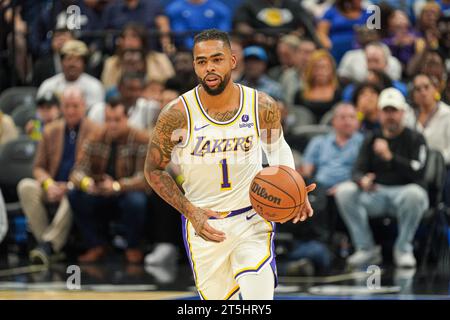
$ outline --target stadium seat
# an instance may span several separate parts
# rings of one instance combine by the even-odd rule
[[[290,108],[289,109],[289,114],[286,120],[288,125],[288,129],[289,131],[293,130],[298,127],[301,127],[307,125],[312,125],[316,123],[314,114],[308,109],[303,106],[297,105]]]
[[[331,126],[323,125],[303,125],[305,126],[300,126],[293,128],[289,137],[288,142],[291,146],[300,152],[303,153],[309,141],[316,136],[325,134],[329,133],[333,130]]]
[[[16,209],[17,203],[16,204],[17,199],[16,186],[21,179],[32,176],[32,168],[36,147],[36,142],[32,141],[28,136],[21,136],[17,139],[9,142],[0,147],[0,187],[5,198],[6,206],[8,211]]]
[[[327,111],[321,118],[319,122],[320,125],[331,125],[332,120],[333,118],[334,112],[333,108],[332,110]]]
[[[439,151],[433,150],[429,150],[425,174],[425,180],[429,197],[430,207],[427,211],[424,218],[423,224],[427,225],[427,232],[422,259],[422,266],[425,266],[431,253],[447,266],[450,269],[450,258],[449,237],[448,233],[449,228],[447,212],[443,200],[443,194],[447,171],[445,161],[443,156]]]
[[[23,134],[26,125],[28,121],[34,118],[36,113],[36,109],[32,106],[26,104],[22,105],[21,105],[14,109],[11,115],[16,126]]]
[[[5,90],[0,96],[0,109],[3,113],[11,115],[15,108],[21,105],[25,105],[34,106],[35,104],[35,99],[37,91],[37,88],[33,87],[15,87]]]

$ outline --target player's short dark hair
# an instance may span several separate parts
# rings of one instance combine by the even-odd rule
[[[230,40],[228,34],[225,32],[221,31],[217,29],[207,29],[195,35],[194,40],[194,47],[197,43],[210,40],[219,40],[223,42],[227,47],[231,48]]]

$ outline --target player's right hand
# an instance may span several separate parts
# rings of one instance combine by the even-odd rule
[[[192,224],[195,230],[197,235],[201,237],[206,241],[219,242],[223,242],[226,238],[224,233],[210,226],[207,221],[210,217],[214,217],[219,219],[221,218],[220,213],[212,210],[199,208],[195,208],[191,213],[188,218]]]

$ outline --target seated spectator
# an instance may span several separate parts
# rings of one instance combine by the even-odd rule
[[[188,34],[193,31],[200,31],[207,29],[215,28],[227,32],[231,30],[232,18],[232,14],[230,10],[225,4],[218,0],[175,0],[166,7],[165,12],[170,21],[171,30],[182,34],[182,36],[177,38],[177,46],[186,48],[187,49],[192,49],[193,45],[193,34]]]
[[[342,103],[335,106],[332,124],[334,129],[332,133],[312,138],[305,151],[302,164],[299,170],[305,179],[311,179],[317,183],[317,187],[314,193],[314,199],[311,203],[315,212],[316,220],[296,226],[296,240],[300,240],[289,255],[289,260],[308,259],[312,260],[316,269],[325,270],[330,267],[331,259],[330,254],[324,244],[328,242],[330,238],[328,197],[334,195],[337,185],[351,179],[351,172],[353,164],[356,160],[363,137],[358,131],[359,124],[354,106],[350,104]],[[301,247],[313,245],[320,248],[321,255],[313,254]]]
[[[268,58],[266,51],[262,47],[256,46],[251,46],[244,49],[245,70],[243,77],[239,82],[244,85],[254,88],[258,90],[266,93],[271,96],[276,100],[283,100],[281,89],[281,87],[279,83],[269,78],[265,73],[267,68]]]
[[[399,90],[406,97],[408,94],[408,89],[405,83],[396,80],[392,80],[385,72],[378,69],[376,65],[373,65],[367,72],[367,77],[365,81],[374,84],[378,85],[380,88],[384,89],[388,88],[393,87]],[[347,101],[351,101],[353,95],[353,91],[354,91],[357,84],[351,83],[345,87],[342,93],[342,100]]]
[[[47,92],[51,92],[60,95],[68,85],[74,85],[78,87],[82,90],[85,97],[86,103],[88,109],[96,103],[103,101],[105,93],[102,85],[100,81],[84,72],[86,64],[86,58],[88,54],[88,50],[86,46],[83,42],[76,40],[68,40],[61,49],[62,61],[62,72],[44,81],[38,89],[37,96],[39,98]]]
[[[415,129],[422,133],[423,133],[429,147],[436,150],[441,151],[446,161],[446,165],[450,165],[450,107],[439,99],[440,95],[436,86],[429,75],[419,74],[414,77],[413,84],[413,101],[416,108],[416,118]]]
[[[428,1],[421,6],[420,6],[418,18],[416,22],[416,28],[419,33],[425,40],[430,46],[430,48],[435,49],[438,41],[436,32],[437,26],[437,22],[441,14],[441,9],[439,4],[434,1]]]
[[[280,83],[282,87],[283,93],[285,100],[288,105],[292,105],[294,103],[295,95],[298,91],[302,89],[304,84],[303,81],[305,69],[308,64],[312,54],[317,49],[316,45],[312,40],[306,39],[301,39],[299,44],[295,51],[294,58],[294,65],[283,72],[280,77]]]
[[[444,61],[438,52],[434,50],[425,50],[424,52],[413,57],[409,63],[407,72],[409,76],[413,76],[419,73],[423,73],[430,76],[440,92],[444,89],[445,85],[445,79],[446,73],[445,68]]]
[[[125,108],[129,126],[139,130],[150,130],[155,122],[160,109],[158,103],[153,100],[150,101],[142,97],[143,90],[145,85],[145,80],[142,74],[136,73],[124,73],[119,81],[118,92],[121,103]],[[94,122],[100,124],[105,124],[105,109],[108,105],[102,102],[93,106],[89,112],[88,117]],[[113,95],[111,99],[116,98]]]
[[[320,204],[325,210],[326,195],[334,195],[338,184],[351,179],[351,175],[352,167],[358,155],[363,139],[363,135],[358,132],[359,124],[356,111],[353,105],[346,103],[339,103],[334,109],[332,122],[333,132],[326,135],[315,137],[309,142],[304,154],[303,162],[300,168],[300,172],[303,177],[314,180],[318,186],[315,191],[315,195],[321,198]]]
[[[161,47],[165,53],[170,53],[173,49],[173,45],[169,35],[170,29],[170,23],[168,17],[164,13],[159,0],[118,0],[112,2],[105,10],[103,14],[103,29],[116,30],[123,30],[128,23],[135,23],[140,25],[147,30],[157,30],[162,33],[159,40],[159,44],[152,40],[149,34],[145,34],[148,45],[148,48],[155,49]]]
[[[162,95],[164,90],[164,84],[154,81],[147,81],[144,89],[142,93],[142,97],[150,101],[155,101],[160,104],[161,104]],[[170,79],[174,79],[175,78],[171,78],[167,80],[169,81]]]
[[[405,69],[410,59],[416,54],[424,50],[425,46],[424,40],[416,33],[412,29],[407,15],[402,10],[394,10],[388,18],[388,37],[382,40],[389,48],[393,56],[397,58],[401,63],[403,68]]]
[[[70,178],[76,189],[71,191],[68,196],[74,216],[74,220],[79,229],[88,250],[82,255],[78,257],[79,262],[86,263],[95,262],[105,257],[108,243],[107,234],[109,222],[118,214],[124,230],[123,236],[126,242],[125,256],[128,263],[140,263],[144,256],[139,247],[142,239],[147,212],[147,196],[145,192],[146,184],[143,172],[148,140],[148,134],[129,127],[127,123],[126,107],[118,101],[110,101],[105,110],[105,127],[93,136],[86,144],[82,154],[78,160]]]
[[[317,32],[321,42],[324,47],[330,50],[335,60],[339,64],[344,53],[352,49],[355,42],[354,26],[358,26],[365,25],[370,15],[361,5],[362,0],[355,0],[350,2],[346,0],[337,0],[325,13],[317,25]]]
[[[69,40],[75,40],[72,32],[66,28],[62,28],[54,31],[52,35],[51,46],[51,51],[49,54],[42,56],[38,59],[34,65],[32,77],[32,86],[38,87],[47,79],[57,74],[62,72],[61,54],[61,50],[65,43]]]
[[[331,55],[325,49],[320,49],[313,53],[306,68],[304,75],[304,84],[303,89],[299,90],[295,95],[294,104],[297,105],[303,106],[312,111],[316,118],[317,123],[327,111],[331,110],[334,105],[341,100],[341,92],[336,74],[335,63]]]
[[[262,46],[266,45],[270,47],[275,46],[278,35],[290,31],[298,36],[306,36],[313,39],[315,35],[313,20],[309,14],[298,1],[292,0],[270,0],[262,1],[244,0],[240,7],[236,10],[233,23],[235,32],[247,37]]]
[[[198,84],[198,80],[196,75],[194,71],[193,62],[193,57],[191,51],[185,51],[179,50],[175,55],[174,60],[175,76],[170,79],[175,79],[182,84],[181,92],[186,92],[194,88]]]
[[[8,224],[7,213],[4,200],[2,194],[2,193],[0,189],[0,245],[5,238],[8,231]]]
[[[353,82],[357,82],[361,83],[367,79],[368,70],[378,70],[386,73],[391,79],[398,80],[401,78],[402,72],[402,67],[399,61],[391,55],[390,51],[386,45],[380,42],[374,42],[364,43],[365,40],[361,40],[362,49],[351,50],[345,53],[338,68],[338,74],[340,78],[344,83]],[[373,36],[366,35],[369,39],[373,39]],[[374,32],[376,35],[376,31],[368,31],[368,33]],[[367,31],[361,31],[362,33]]]
[[[269,69],[268,74],[271,78],[279,82],[282,74],[288,69],[294,67],[295,63],[295,54],[301,42],[299,37],[295,35],[286,35],[281,37],[278,41],[276,49],[277,55],[278,65]]]
[[[30,260],[34,263],[48,264],[53,256],[61,251],[65,244],[71,229],[72,215],[66,195],[69,188],[68,177],[86,139],[94,130],[95,126],[84,117],[86,107],[84,98],[80,89],[72,86],[64,90],[61,101],[61,110],[64,117],[46,126],[37,150],[33,167],[33,179],[26,178],[20,181],[17,188],[18,195],[21,205],[29,223],[30,230],[38,242],[38,246],[30,252]],[[49,211],[50,208],[56,208],[56,213],[51,220]]]
[[[106,89],[106,97],[112,96],[117,93],[117,87],[119,82],[122,75],[126,73],[141,73],[146,78],[147,67],[146,62],[145,52],[141,50],[137,49],[124,49],[120,57],[120,62],[116,69],[112,69],[112,73],[110,73],[107,79],[103,83]],[[149,82],[156,82],[153,80],[149,80]]]
[[[0,111],[0,145],[2,145],[7,143],[17,138],[19,134],[19,132],[13,120],[9,115],[5,114]]]
[[[358,119],[360,122],[360,131],[363,133],[372,132],[376,129],[380,129],[379,116],[378,100],[381,89],[378,85],[368,82],[358,85],[353,95],[353,103],[356,108]]]
[[[36,141],[41,140],[44,127],[53,121],[58,119],[60,117],[59,100],[57,96],[51,92],[47,92],[39,98],[36,102],[37,108],[36,113],[34,119],[28,121],[25,127],[25,133],[32,139]]]
[[[177,98],[182,94],[181,90],[182,86],[180,82],[175,79],[169,79],[166,83],[164,89],[162,93],[161,106],[162,107],[166,106],[168,103]]]
[[[416,110],[416,119],[414,128],[423,134],[427,143],[430,148],[441,152],[445,160],[447,167],[450,168],[450,106],[439,99],[440,95],[438,89],[432,80],[430,76],[423,74],[419,74],[414,77],[413,84],[413,100]],[[450,203],[450,170],[447,176],[447,181],[444,197],[448,206]]]
[[[381,130],[375,132],[366,136],[353,170],[352,181],[344,183],[338,186],[335,196],[337,206],[351,236],[355,251],[346,261],[351,266],[360,266],[370,264],[377,264],[382,262],[381,248],[375,245],[369,223],[369,217],[378,217],[388,214],[397,218],[398,228],[398,235],[395,243],[393,256],[395,265],[399,267],[415,267],[416,261],[413,252],[413,239],[422,217],[428,206],[428,195],[422,185],[424,171],[427,155],[427,148],[424,137],[419,133],[404,127],[403,119],[406,108],[406,103],[402,94],[394,88],[389,88],[382,91],[379,98],[380,118]]]
[[[175,74],[172,64],[166,54],[151,50],[148,44],[148,32],[143,25],[135,23],[129,23],[123,27],[121,34],[117,41],[116,54],[106,59],[101,77],[102,82],[107,89],[113,86],[117,85],[122,73],[128,71],[134,71],[129,68],[125,70],[129,65],[131,67],[137,63],[136,50],[143,52],[145,58],[144,61],[147,79],[149,81],[156,81],[162,83]],[[129,50],[134,50],[135,54],[131,55]],[[143,63],[139,61],[139,66]],[[139,67],[134,68],[139,69]]]

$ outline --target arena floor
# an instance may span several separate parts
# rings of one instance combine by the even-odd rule
[[[68,290],[67,282],[70,275],[67,271],[68,264],[54,264],[50,267],[28,265],[23,258],[8,264],[0,262],[0,299],[34,300],[39,299],[54,300],[76,299],[89,300],[152,300],[171,299],[198,300],[189,266],[182,263],[176,266],[168,267],[130,266],[123,263],[118,259],[101,264],[80,266],[81,278],[79,290]],[[437,266],[420,267],[415,270],[399,270],[389,266],[381,266],[381,283],[377,283],[369,280],[370,274],[365,270],[346,271],[342,270],[330,271],[329,275],[318,277],[280,277],[280,283],[276,290],[276,299],[303,300],[322,300],[326,299],[347,300],[375,299],[388,300],[450,300],[450,269]],[[368,283],[373,283],[369,288]]]

